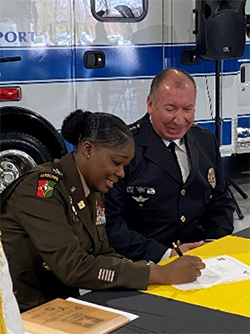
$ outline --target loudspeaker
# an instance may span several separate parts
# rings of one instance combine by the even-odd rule
[[[196,17],[196,40],[197,55],[204,59],[217,60],[236,58],[240,57],[244,52],[246,37],[246,17],[244,14],[246,0],[196,0],[196,7],[195,11]]]

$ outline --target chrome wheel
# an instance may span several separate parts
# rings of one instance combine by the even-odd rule
[[[13,149],[9,149],[11,150],[5,150],[1,152],[0,153],[0,193],[11,183],[19,177],[19,176],[28,171],[33,167],[37,165],[33,158],[31,156],[24,152],[19,150]]]

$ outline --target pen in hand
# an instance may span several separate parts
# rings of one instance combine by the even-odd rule
[[[174,249],[179,256],[183,256],[183,254],[179,247],[181,244],[181,243],[178,239],[176,243],[174,241],[172,244],[174,248]]]

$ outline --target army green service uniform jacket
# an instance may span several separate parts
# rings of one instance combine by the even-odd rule
[[[75,296],[79,294],[78,289],[105,289],[112,288],[145,289],[148,283],[149,273],[149,266],[132,262],[124,259],[111,248],[107,239],[105,228],[105,217],[103,213],[103,199],[101,193],[94,193],[95,200],[89,205],[71,152],[58,161],[44,164],[36,167],[9,186],[3,193],[1,217],[2,242],[8,260],[15,293],[21,311],[29,309],[57,297],[65,298],[69,296]],[[93,215],[91,219],[91,211],[93,211]]]

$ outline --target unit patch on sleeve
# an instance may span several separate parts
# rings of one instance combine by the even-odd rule
[[[37,191],[37,196],[41,197],[45,197],[49,198],[53,196],[53,194],[54,188],[57,183],[59,179],[56,175],[48,173],[43,173],[39,175],[39,177]]]

